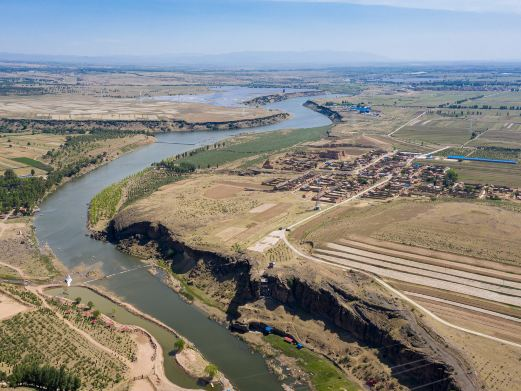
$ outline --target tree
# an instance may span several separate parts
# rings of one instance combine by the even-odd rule
[[[94,307],[94,303],[92,301],[88,301],[87,306],[89,310],[93,308]]]
[[[93,313],[92,317],[95,319],[97,319],[101,314],[102,313],[98,310],[95,310]]]
[[[217,375],[218,371],[217,365],[210,363],[205,367],[204,371],[210,379],[211,381]]]
[[[31,172],[31,176],[34,176],[35,174],[35,170],[33,169],[32,168],[30,174]]]
[[[454,169],[450,168],[445,174],[444,181],[445,186],[449,186],[453,184],[458,181],[458,176],[457,172]]]
[[[4,179],[8,181],[15,180],[18,178],[16,174],[13,169],[6,169],[4,173]]]
[[[181,352],[184,349],[185,345],[185,341],[181,338],[180,338],[175,342],[174,346],[176,350],[177,353]]]

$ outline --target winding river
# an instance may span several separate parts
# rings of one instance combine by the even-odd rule
[[[45,200],[35,221],[36,234],[40,243],[47,243],[65,266],[71,269],[82,266],[89,268],[96,266],[106,274],[132,269],[140,265],[139,259],[120,252],[111,244],[94,240],[89,237],[86,222],[88,203],[103,188],[162,159],[245,132],[264,132],[290,128],[307,128],[327,125],[331,122],[325,117],[301,106],[309,98],[296,98],[267,106],[272,109],[278,109],[291,113],[291,118],[279,124],[244,130],[165,133],[157,135],[157,142],[129,153],[63,186]],[[185,302],[167,286],[144,269],[138,269],[109,279],[95,282],[128,303],[168,325],[192,341],[208,360],[216,364],[225,375],[241,390],[256,391],[281,390],[280,383],[268,369],[264,359],[258,354],[253,354],[248,346],[220,325],[210,320],[201,311]],[[227,88],[219,90],[218,101],[215,94],[209,94],[209,103],[229,102],[280,91],[264,89]],[[180,381],[178,370],[166,360],[165,373],[175,383],[187,386],[186,381]],[[204,95],[197,98],[205,100]]]

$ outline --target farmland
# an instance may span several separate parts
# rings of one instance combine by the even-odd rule
[[[20,133],[14,134],[4,134],[0,133],[0,173],[9,168],[13,168],[18,175],[28,175],[34,169],[36,175],[44,175],[48,172],[50,168],[48,163],[43,161],[46,153],[51,150],[56,149],[65,141],[65,135],[43,134]]]
[[[455,160],[444,160],[442,161],[436,161],[436,164],[442,166],[450,167],[456,170],[459,176],[459,179],[468,183],[478,183],[499,185],[517,187],[521,186],[521,165],[499,164],[488,163],[473,161],[464,161],[460,162]],[[433,162],[428,160],[424,160],[419,163],[426,164],[430,164]],[[477,158],[477,153],[472,156]]]
[[[126,371],[125,365],[107,353],[99,350],[90,345],[88,341],[68,328],[66,324],[47,308],[40,308],[29,312],[21,313],[1,323],[0,332],[2,336],[0,346],[0,362],[9,368],[23,362],[42,362],[57,367],[62,365],[80,377],[86,389],[97,389],[102,390],[117,383]]]
[[[348,237],[367,237],[409,246],[419,247],[490,260],[507,264],[519,265],[518,254],[521,250],[516,239],[520,224],[519,211],[510,209],[508,204],[497,203],[444,200],[433,201],[427,200],[399,200],[391,203],[375,203],[361,202],[340,209],[332,216],[325,215],[297,229],[292,235],[298,241],[309,241],[317,244]]]
[[[199,168],[203,168],[218,167],[228,163],[243,159],[247,159],[261,155],[270,154],[293,146],[297,144],[317,140],[324,136],[329,127],[321,127],[317,128],[289,130],[275,133],[267,133],[255,135],[249,135],[237,138],[228,142],[222,147],[216,150],[203,151],[187,157],[182,157],[177,161],[190,163]]]
[[[211,246],[227,252],[236,247],[243,250],[280,225],[287,224],[296,215],[305,213],[312,208],[312,202],[297,194],[269,193],[269,187],[261,185],[263,181],[272,177],[267,175],[246,178],[234,175],[221,175],[200,174],[164,187],[147,197],[139,200],[125,208],[116,215],[116,219],[124,224],[141,219],[157,221],[166,227],[178,233],[183,240],[195,246]],[[162,207],[166,201],[170,207],[166,210]],[[261,206],[266,210],[257,212],[256,208]]]
[[[164,164],[180,167],[184,165],[205,169],[227,165],[240,161],[243,166],[248,167],[253,164],[252,159],[261,161],[268,155],[305,142],[317,140],[325,134],[327,127],[283,131],[277,133],[277,137],[267,134],[240,136],[218,146],[213,149],[205,148],[167,160]],[[101,229],[120,207],[129,205],[142,198],[150,195],[161,187],[183,179],[184,174],[162,167],[160,163],[157,168],[149,168],[107,188],[94,197],[89,207],[89,221],[92,226]]]

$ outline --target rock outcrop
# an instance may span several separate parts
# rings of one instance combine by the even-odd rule
[[[212,131],[250,128],[269,125],[283,121],[289,117],[289,113],[277,113],[262,117],[229,121],[215,122],[190,122],[175,119],[169,120],[61,120],[39,119],[20,119],[6,118],[0,119],[0,129],[10,132],[19,132],[28,129],[36,131],[50,130],[57,131],[86,130],[97,129],[116,130],[137,131],[160,132],[187,131],[203,131],[208,130]]]
[[[312,110],[320,113],[328,117],[333,123],[337,123],[342,122],[342,117],[338,112],[331,109],[327,107],[310,100],[309,100],[304,103],[304,106]]]
[[[143,246],[153,243],[160,256],[172,260],[172,268],[179,273],[185,273],[197,283],[199,278],[204,279],[204,285],[216,285],[209,288],[209,295],[217,295],[224,290],[233,292],[229,297],[219,297],[230,321],[238,320],[246,325],[249,320],[242,317],[241,307],[263,299],[267,306],[282,306],[306,313],[308,317],[327,324],[346,333],[361,344],[378,351],[378,359],[392,369],[392,374],[401,384],[411,388],[427,385],[424,389],[435,391],[478,389],[477,381],[458,352],[446,344],[444,340],[423,324],[418,316],[406,305],[372,284],[370,279],[355,272],[340,274],[311,266],[299,271],[292,267],[277,269],[268,273],[259,271],[255,261],[246,257],[213,252],[207,249],[190,248],[183,244],[180,238],[159,223],[132,220],[128,212],[117,215],[107,230],[107,238],[124,249],[131,243]]]
[[[246,105],[251,105],[249,106],[258,105],[264,105],[278,102],[293,98],[315,96],[323,93],[323,91],[313,90],[311,91],[301,91],[284,93],[267,95],[254,98],[244,102],[242,102]]]

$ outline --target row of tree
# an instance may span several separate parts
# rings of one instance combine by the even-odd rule
[[[44,195],[48,187],[47,181],[42,178],[19,178],[11,168],[5,171],[4,176],[0,176],[0,211],[4,212],[13,209],[25,208],[29,210],[35,206]]]
[[[63,366],[58,369],[47,365],[41,366],[32,362],[31,364],[21,364],[14,367],[10,375],[0,371],[0,380],[5,381],[12,387],[27,386],[50,391],[75,391],[80,389],[81,385],[81,380],[75,375],[68,372]]]
[[[175,160],[164,160],[159,163],[156,163],[157,167],[163,168],[173,172],[181,174],[186,173],[190,173],[195,171],[196,167],[194,164],[188,162],[184,162],[176,163]]]
[[[91,157],[86,157],[57,170],[53,170],[48,173],[47,179],[31,177],[27,178],[19,178],[13,170],[9,169],[5,171],[3,176],[0,176],[0,212],[5,212],[13,209],[17,210],[24,208],[29,211],[33,209],[43,197],[48,190],[55,186],[60,184],[65,177],[69,178],[75,176],[84,168],[99,163],[105,159],[106,153]]]

